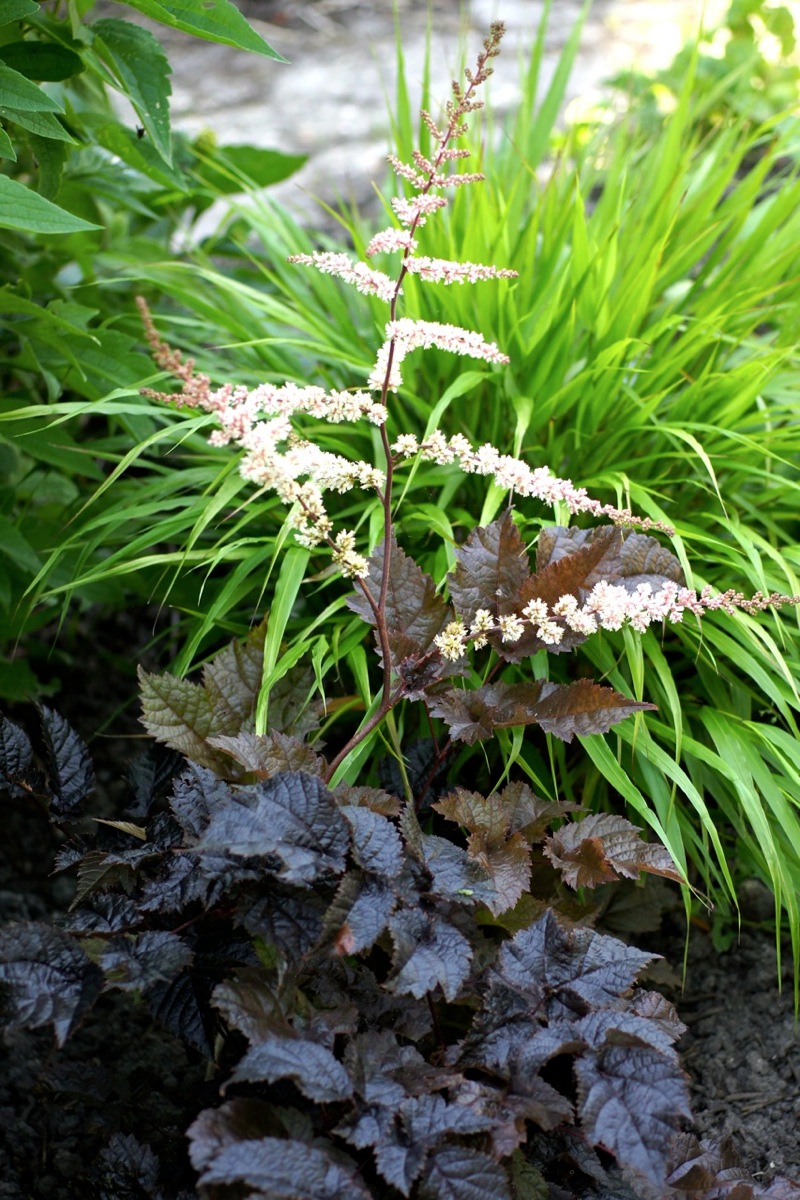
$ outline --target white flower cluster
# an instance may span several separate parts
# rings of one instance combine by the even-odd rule
[[[448,438],[439,431],[435,431],[421,442],[412,433],[398,436],[391,448],[398,457],[405,458],[417,456],[440,465],[449,465],[457,461],[464,472],[491,477],[499,487],[512,491],[523,497],[532,497],[550,504],[562,501],[571,513],[587,513],[597,516],[605,516],[620,524],[635,525],[643,529],[659,529],[670,534],[674,532],[671,527],[649,518],[638,518],[628,510],[602,504],[588,495],[585,489],[576,487],[572,482],[555,476],[547,466],[532,468],[521,459],[502,454],[492,444],[486,443],[475,449],[463,434],[456,434]]]
[[[455,662],[466,655],[470,642],[475,649],[484,648],[491,634],[499,634],[503,643],[517,642],[528,627],[532,628],[537,638],[546,645],[559,645],[568,629],[587,637],[601,629],[616,631],[626,625],[642,633],[652,624],[662,622],[679,623],[687,610],[699,618],[707,612],[721,609],[730,613],[739,608],[751,613],[775,605],[800,602],[800,597],[758,593],[750,599],[732,591],[713,595],[708,587],[699,592],[667,580],[657,590],[645,581],[631,591],[620,585],[601,580],[592,588],[582,605],[572,594],[565,594],[551,607],[542,599],[531,600],[520,613],[495,617],[486,608],[478,609],[469,630],[462,620],[452,621],[434,640],[443,657]]]
[[[396,391],[402,383],[399,367],[406,355],[416,349],[434,347],[458,354],[501,364],[508,363],[510,359],[500,351],[495,343],[485,341],[481,334],[448,324],[403,318],[386,323],[385,340],[378,353],[375,366],[368,380],[368,386],[376,390]]]
[[[373,269],[363,262],[353,262],[347,254],[328,252],[315,252],[310,255],[303,254],[290,256],[287,261],[294,264],[313,266],[322,273],[336,276],[355,286],[360,293],[374,295],[387,302],[391,302],[395,295],[401,290],[397,282],[382,272]]]

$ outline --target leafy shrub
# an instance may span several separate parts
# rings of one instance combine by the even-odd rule
[[[519,780],[485,796],[462,787],[445,788],[429,810],[433,828],[424,832],[399,791],[323,783],[331,767],[314,749],[315,713],[298,716],[307,685],[301,674],[286,682],[268,735],[253,733],[264,630],[207,664],[203,690],[218,706],[195,763],[151,749],[131,770],[126,807],[85,829],[94,780],[87,748],[62,717],[43,708],[41,754],[22,730],[3,717],[0,727],[0,783],[12,802],[43,810],[65,837],[56,865],[78,875],[74,903],[53,925],[31,920],[0,929],[0,982],[8,1030],[51,1027],[62,1048],[104,992],[134,999],[194,1054],[206,1058],[222,1102],[213,1106],[200,1086],[188,1097],[190,1158],[203,1196],[340,1197],[533,1197],[563,1185],[587,1195],[608,1184],[608,1154],[615,1156],[639,1196],[726,1196],[735,1183],[737,1200],[794,1195],[788,1180],[757,1186],[726,1148],[703,1147],[678,1131],[689,1114],[686,1082],[673,1045],[684,1029],[670,1003],[635,982],[652,957],[590,927],[599,909],[587,898],[595,886],[648,873],[677,877],[668,855],[620,817],[598,814],[574,821],[569,803],[545,801]],[[123,1126],[97,1151],[106,1188],[137,1187],[147,1196],[165,1196],[158,1158]],[[426,786],[424,767],[410,771],[415,796]],[[138,1037],[138,1023],[122,1021],[123,1036]]]
[[[172,136],[169,117],[170,65],[150,30],[115,16],[93,16],[94,3],[71,5],[65,16],[32,0],[12,0],[0,12],[0,236],[2,383],[0,455],[0,606],[7,655],[22,638],[22,655],[0,661],[0,694],[21,700],[41,687],[25,656],[37,656],[37,631],[59,613],[53,602],[33,614],[24,595],[90,495],[103,483],[109,465],[124,461],[132,443],[158,437],[159,425],[124,404],[124,396],[141,384],[147,372],[130,319],[132,287],[115,278],[119,255],[130,261],[169,257],[171,242],[185,215],[203,212],[218,196],[240,188],[243,169],[262,186],[288,176],[303,159],[244,147],[217,148],[211,140]],[[230,2],[179,4],[142,1],[128,6],[187,33],[278,58]],[[109,580],[81,589],[81,602],[124,606],[131,598]],[[111,93],[123,95],[135,109],[138,127],[117,117]],[[87,559],[74,554],[56,578],[64,582]],[[101,410],[96,403],[111,390],[114,400]]]
[[[76,902],[57,928],[34,922],[6,926],[0,934],[0,968],[10,1028],[52,1025],[61,1046],[104,988],[141,995],[158,1021],[212,1060],[240,1059],[222,1090],[234,1097],[198,1115],[189,1133],[192,1159],[203,1189],[243,1183],[274,1195],[386,1195],[386,1184],[404,1196],[510,1196],[509,1181],[537,1177],[520,1153],[528,1121],[589,1166],[567,1128],[576,1117],[587,1140],[651,1180],[663,1182],[672,1133],[688,1109],[685,1083],[672,1044],[683,1028],[666,1000],[631,986],[652,956],[557,917],[550,906],[564,896],[560,880],[589,887],[644,870],[675,875],[669,858],[620,817],[600,816],[547,829],[571,807],[540,800],[525,783],[512,783],[490,798],[457,788],[434,805],[444,821],[467,831],[467,846],[415,826],[398,797],[379,788],[326,787],[319,775],[325,764],[309,745],[277,728],[262,738],[247,732],[247,718],[238,734],[213,739],[218,751],[252,760],[235,787],[205,766],[190,764],[173,776],[142,764],[127,819],[104,821],[96,834],[68,841],[57,865],[78,871]],[[68,829],[84,812],[93,781],[87,750],[65,721],[44,709],[47,784],[24,732],[3,719],[1,774],[14,799],[47,804],[51,820]],[[258,637],[209,664],[208,685],[223,683],[234,706],[251,717],[256,694],[241,663],[258,659]],[[604,1173],[600,1160],[590,1155],[596,1178]]]

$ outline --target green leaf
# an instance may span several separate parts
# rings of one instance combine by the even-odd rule
[[[0,126],[0,157],[7,158],[16,162],[17,155],[12,142],[5,130]]]
[[[138,137],[134,131],[118,121],[109,119],[95,113],[82,114],[82,126],[90,132],[95,142],[144,175],[153,180],[163,188],[187,190],[188,186],[185,176],[175,166],[169,167],[149,139]]]
[[[29,112],[63,112],[63,108],[34,83],[18,71],[0,63],[0,105],[17,110]]]
[[[244,187],[265,187],[283,181],[299,170],[307,160],[306,156],[285,154],[278,151],[247,145],[227,145],[215,149],[210,157],[195,168],[195,174],[203,185],[215,193],[228,194],[242,191]]]
[[[1,12],[0,10],[0,27],[7,25],[24,18],[38,14],[40,10],[39,5],[32,0],[4,0]]]
[[[10,560],[27,573],[34,574],[38,571],[41,564],[36,553],[16,526],[4,516],[0,516],[0,553],[6,555]]]
[[[0,59],[8,67],[13,69],[29,79],[56,82],[70,78],[85,70],[85,65],[81,57],[72,50],[54,43],[24,40],[0,46]]]
[[[287,61],[277,52],[254,30],[230,0],[207,0],[201,5],[195,0],[123,0],[128,6],[161,23],[205,40],[212,41],[261,54],[281,62]]]
[[[68,152],[65,143],[59,140],[44,138],[31,134],[28,140],[38,166],[38,190],[39,194],[50,200],[55,200],[60,190],[63,172]]]
[[[102,228],[100,226],[87,222],[75,216],[13,179],[0,175],[0,226],[24,232],[44,234],[68,234]]]
[[[171,69],[159,42],[149,31],[129,22],[112,19],[101,19],[92,24],[93,48],[118,81],[125,96],[129,99],[162,158],[170,165],[172,160],[170,135],[169,100],[171,93],[169,78]]]
[[[0,105],[0,118],[10,121],[42,137],[65,141],[73,144],[76,142],[56,117],[51,112],[38,112],[24,111],[11,107]]]

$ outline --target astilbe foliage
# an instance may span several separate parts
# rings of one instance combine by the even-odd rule
[[[599,933],[560,922],[549,905],[581,873],[586,887],[647,869],[678,877],[664,850],[644,844],[628,822],[611,817],[549,829],[570,807],[541,800],[522,782],[490,797],[454,789],[434,806],[442,821],[465,831],[464,845],[435,833],[400,834],[398,798],[376,788],[326,787],[323,761],[298,739],[276,730],[262,737],[247,735],[248,753],[260,763],[231,784],[204,765],[187,764],[150,796],[142,818],[103,822],[94,837],[74,836],[59,855],[59,865],[78,874],[77,900],[59,929],[34,921],[7,927],[0,948],[0,968],[7,1022],[28,1028],[51,1023],[61,1044],[105,987],[142,996],[157,1020],[210,1058],[239,1060],[222,1084],[223,1104],[200,1113],[188,1134],[202,1194],[293,1196],[511,1197],[509,1166],[519,1158],[529,1122],[545,1131],[578,1121],[589,1140],[652,1180],[664,1180],[669,1141],[687,1107],[685,1083],[672,1044],[682,1028],[668,1002],[634,986],[650,956]],[[87,806],[62,812],[58,783],[72,757],[88,762],[84,747],[66,724],[49,783],[23,731],[3,720],[1,773],[16,798],[45,805],[66,832]],[[536,912],[519,927],[518,903],[524,895]],[[548,1065],[566,1056],[574,1068],[548,1077]],[[636,1137],[619,1129],[619,1112],[630,1112]],[[237,735],[228,735],[222,754],[240,754]],[[532,864],[537,863],[537,892],[530,897]],[[231,700],[247,698],[242,679]]]
[[[683,1028],[671,1003],[636,982],[654,956],[595,930],[591,903],[575,904],[574,891],[648,873],[681,879],[664,848],[644,842],[628,820],[609,814],[573,818],[570,804],[542,799],[518,780],[489,795],[451,786],[432,804],[430,832],[411,821],[400,797],[376,787],[326,786],[329,763],[289,727],[314,724],[295,702],[277,706],[269,734],[252,732],[253,681],[264,632],[256,629],[248,643],[224,651],[206,667],[206,689],[226,680],[226,701],[207,720],[199,755],[215,765],[151,756],[131,774],[129,809],[83,833],[90,808],[89,753],[69,725],[46,714],[41,754],[10,720],[0,721],[0,781],[12,802],[40,805],[67,836],[56,865],[77,875],[76,900],[56,926],[31,921],[8,925],[0,937],[0,985],[5,1023],[12,1029],[50,1025],[62,1046],[104,990],[137,996],[159,1023],[207,1060],[219,1091],[219,1104],[198,1112],[187,1133],[201,1197],[336,1200],[343,1196],[443,1200],[502,1200],[545,1193],[553,1162],[577,1178],[602,1182],[612,1154],[642,1196],[716,1196],[726,1173],[710,1149],[676,1137],[689,1114],[687,1085],[674,1046]],[[157,1197],[158,1163],[147,1146],[121,1132],[104,1151],[104,1170]],[[145,699],[148,724],[168,746],[197,733],[197,694],[175,691],[167,712],[161,691]],[[737,1200],[790,1194],[779,1180],[763,1191],[739,1171]],[[82,796],[65,811],[63,783],[78,763]],[[284,684],[287,697],[307,692],[302,675]]]

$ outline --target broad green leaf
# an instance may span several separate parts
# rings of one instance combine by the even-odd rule
[[[50,200],[55,200],[61,187],[62,175],[68,152],[64,141],[48,138],[42,138],[32,133],[28,139],[38,167],[38,190],[41,195]]]
[[[7,108],[27,112],[63,112],[63,108],[34,83],[18,71],[0,63],[0,105]]]
[[[15,180],[0,175],[0,226],[24,232],[44,234],[69,234],[102,228],[75,216]]]
[[[16,21],[40,13],[39,4],[31,0],[4,0],[0,10],[0,27],[10,24]]]
[[[35,551],[17,527],[6,516],[0,516],[0,553],[6,556],[20,568],[32,574],[38,570],[41,564]]]
[[[0,46],[0,59],[6,66],[14,69],[30,80],[58,82],[70,78],[85,70],[85,65],[81,57],[71,49],[54,43],[24,40]]]
[[[74,144],[75,141],[53,113],[37,111],[23,111],[0,104],[0,118],[14,123],[42,137],[65,141]]]
[[[0,157],[16,161],[17,155],[12,142],[5,130],[0,126]]]
[[[134,130],[117,121],[93,114],[82,114],[83,127],[89,130],[97,143],[126,163],[164,188],[172,190],[177,188],[183,191],[188,189],[187,180],[174,164],[170,168],[148,138],[138,138]]]
[[[172,158],[170,139],[169,99],[171,93],[169,78],[171,69],[159,42],[149,31],[129,22],[112,19],[100,19],[92,25],[94,50],[117,79],[125,96],[129,99],[162,158],[170,165]]]
[[[307,160],[306,156],[285,154],[275,150],[246,145],[226,145],[215,149],[210,156],[199,163],[194,172],[202,184],[216,193],[228,194],[242,191],[246,187],[266,187],[285,180],[300,169]]]
[[[123,0],[128,6],[161,23],[203,39],[258,53],[282,62],[287,61],[267,43],[249,24],[231,0],[205,0],[205,4],[194,0]]]

